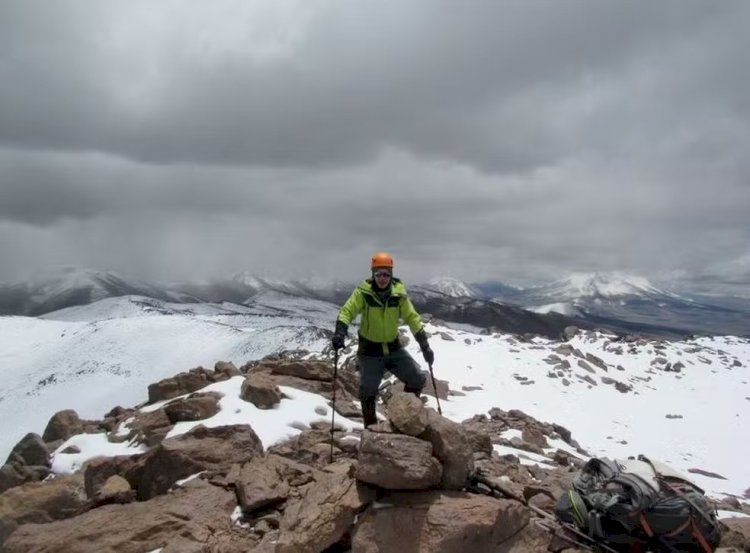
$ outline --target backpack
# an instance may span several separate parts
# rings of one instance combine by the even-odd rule
[[[665,464],[640,456],[636,459],[614,460],[603,458],[591,458],[575,478],[571,488],[558,499],[554,513],[561,522],[572,524],[592,537],[617,550],[627,551],[630,547],[638,546],[660,552],[712,553],[720,542],[721,533],[715,510],[706,497],[704,491],[686,477]]]

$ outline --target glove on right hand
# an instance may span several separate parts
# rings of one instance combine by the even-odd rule
[[[338,334],[334,334],[332,340],[332,346],[334,350],[344,349],[345,345],[344,340],[345,340],[344,336]]]
[[[345,340],[348,328],[348,325],[339,320],[336,321],[336,326],[332,340],[332,346],[335,351],[345,348]]]

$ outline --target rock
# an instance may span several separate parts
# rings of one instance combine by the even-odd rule
[[[244,512],[249,513],[261,508],[269,507],[286,500],[290,492],[290,486],[282,477],[283,469],[282,464],[284,459],[275,455],[269,455],[265,457],[258,457],[249,462],[242,465],[236,487],[238,501]]]
[[[425,385],[422,391],[422,394],[430,395],[439,399],[447,400],[450,392],[449,382],[435,377],[435,385],[433,386],[432,378],[428,373],[426,376]]]
[[[50,474],[50,455],[46,444],[40,436],[30,432],[16,444],[9,455],[6,463],[0,469],[0,493],[12,488],[28,482],[41,481]]]
[[[183,372],[171,377],[152,384],[148,385],[149,404],[164,400],[171,399],[183,395],[194,392],[204,387],[209,384],[213,383],[214,379],[212,375],[202,367],[198,367],[187,372]]]
[[[75,410],[67,409],[56,413],[51,417],[43,433],[43,441],[50,442],[57,440],[67,440],[73,436],[84,432],[84,425]]]
[[[558,424],[553,423],[552,426],[554,431],[568,444],[572,444],[572,435],[571,431],[564,427]]]
[[[464,487],[468,474],[474,469],[473,456],[473,451],[463,426],[437,414],[433,409],[426,409],[429,421],[426,431],[421,437],[431,443],[434,454],[442,464],[443,470],[440,487],[447,490],[459,490]]]
[[[0,469],[0,494],[11,488],[18,486],[26,482],[31,480],[25,466],[17,463],[5,463]]]
[[[296,377],[308,380],[316,380],[330,382],[333,378],[333,368],[332,363],[317,361],[280,361],[282,362],[264,363],[264,366],[270,367],[271,375],[284,375]]]
[[[240,376],[241,374],[240,370],[231,362],[221,361],[215,362],[214,370],[216,377],[217,381],[221,380],[225,380],[236,376]]]
[[[687,472],[695,474],[699,474],[707,477],[716,479],[727,480],[727,478],[717,473],[698,468],[688,468]],[[681,414],[676,416],[671,417],[667,414],[667,418],[682,418]]]
[[[464,431],[471,448],[474,453],[482,453],[489,456],[493,453],[493,446],[490,435],[477,429],[465,428]]]
[[[83,513],[75,518],[43,524],[26,524],[17,529],[4,545],[3,553],[18,553],[95,552],[142,553],[161,549],[163,553],[193,553],[207,551],[226,553],[238,553],[246,551],[256,551],[257,539],[233,527],[230,516],[236,505],[234,493],[200,480],[195,480],[169,494],[144,502],[136,502],[124,505],[108,505]]]
[[[321,468],[328,464],[330,459],[330,440],[331,436],[329,430],[313,429],[308,429],[284,442],[275,444],[269,448],[268,453],[273,453],[279,455],[288,459],[295,460],[304,464]],[[341,454],[341,450],[336,446],[334,449],[334,457]],[[334,437],[334,445],[338,444],[338,440]]]
[[[412,393],[397,392],[392,395],[387,404],[386,409],[388,418],[393,426],[401,433],[412,436],[417,436],[424,432],[428,423],[428,415],[423,403]]]
[[[722,530],[722,537],[720,543],[720,547],[731,548],[736,548],[737,551],[750,551],[750,517],[736,517],[732,518],[726,518],[721,520]]]
[[[600,358],[588,352],[586,354],[586,360],[593,365],[600,368],[605,371],[608,371],[608,368],[605,362]]]
[[[128,437],[135,440],[136,442],[145,444],[150,447],[158,444],[164,439],[173,426],[164,408],[160,408],[154,411],[139,411],[135,414],[134,419],[130,424],[131,432]]]
[[[522,434],[521,439],[525,442],[539,448],[544,448],[549,447],[546,438],[542,432],[538,427],[529,425],[522,430]]]
[[[142,469],[138,462],[141,455],[132,455],[130,456],[99,457],[87,461],[83,469],[84,485],[87,496],[92,499],[98,495],[100,490],[108,479],[115,475],[125,478],[133,488],[137,487]]]
[[[17,443],[11,451],[5,463],[10,463],[14,462],[23,465],[50,466],[50,455],[44,440],[38,434],[32,433],[28,433]]]
[[[97,505],[116,503],[121,504],[132,502],[135,498],[135,490],[132,489],[128,481],[124,478],[118,475],[114,475],[109,477],[95,495],[94,500]]]
[[[165,440],[138,460],[138,466],[142,471],[137,490],[140,498],[148,499],[164,493],[178,480],[204,470],[216,470],[229,467],[233,464],[247,462],[263,453],[263,444],[249,425],[235,425],[210,428],[200,425],[186,434]]]
[[[164,412],[171,424],[176,424],[177,422],[203,420],[211,417],[218,413],[220,409],[218,403],[221,396],[216,393],[208,393],[204,394],[193,394],[187,397],[171,402],[163,407]]]
[[[356,515],[375,499],[375,491],[351,478],[351,465],[346,465],[331,473],[325,473],[309,488],[302,500],[287,507],[280,525],[280,534],[275,553],[317,553],[323,551],[340,540],[353,526]]]
[[[242,385],[240,397],[246,401],[248,401],[260,409],[270,409],[278,405],[284,395],[267,372],[252,371],[245,379]]]
[[[570,454],[563,450],[557,449],[553,455],[553,459],[558,465],[565,466],[570,466]]]
[[[579,359],[577,363],[579,365],[578,366],[591,373],[595,373],[595,371],[587,362],[582,359]]]
[[[53,521],[76,516],[89,508],[89,503],[84,490],[82,478],[78,476],[61,476],[45,482],[31,482],[9,489],[0,496],[0,545],[20,525],[30,523],[47,523]],[[3,548],[4,553],[10,549]],[[55,549],[60,552],[65,549]]]
[[[529,520],[529,511],[518,502],[479,495],[472,495],[459,492],[434,491],[405,494],[396,493],[379,503],[388,502],[389,508],[368,508],[361,517],[352,534],[352,553],[371,553],[392,552],[415,553],[494,553],[500,551],[522,551],[501,546],[525,529]]]
[[[574,338],[577,334],[579,330],[578,327],[574,326],[568,326],[564,328],[563,332],[563,336],[564,340],[568,341]]]
[[[356,479],[391,490],[410,489],[427,489],[438,484],[441,480],[443,470],[441,464],[432,454],[433,449],[430,443],[410,436],[395,434],[381,434],[365,430],[362,435]]]
[[[616,390],[622,393],[627,393],[631,391],[632,391],[633,387],[631,385],[624,383],[620,381],[615,381],[614,385]]]

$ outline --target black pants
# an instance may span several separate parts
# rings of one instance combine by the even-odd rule
[[[425,385],[426,378],[415,361],[405,349],[399,349],[384,356],[374,356],[358,355],[358,362],[360,369],[360,399],[364,405],[366,400],[376,398],[386,369],[394,374],[405,386],[405,391],[419,393]]]

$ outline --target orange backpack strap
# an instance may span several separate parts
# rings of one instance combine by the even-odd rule
[[[707,541],[705,537],[696,524],[693,515],[691,517],[692,534],[700,544],[706,553],[713,553],[713,550]]]

